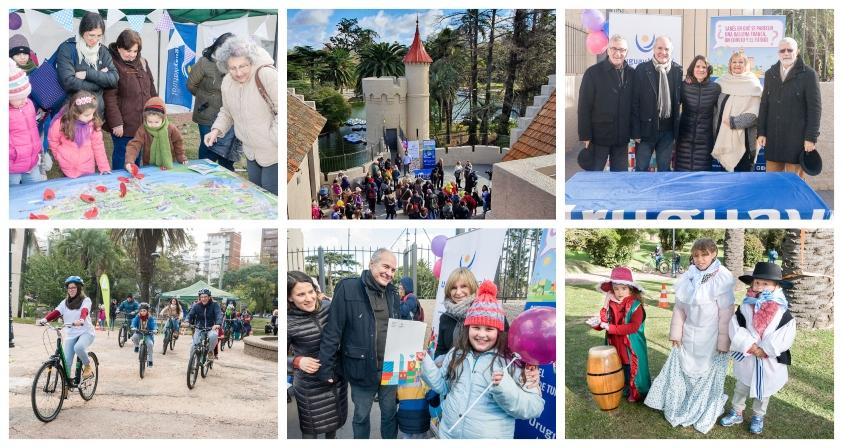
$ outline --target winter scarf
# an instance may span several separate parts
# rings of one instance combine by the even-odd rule
[[[81,291],[77,291],[77,296],[72,298],[69,296],[65,299],[65,303],[68,309],[75,310],[79,309],[83,302],[86,297]]]
[[[462,299],[459,303],[455,303],[448,299],[445,300],[445,304],[446,312],[458,321],[453,331],[453,343],[455,346],[458,341],[464,326],[462,324],[466,317],[468,310],[475,299],[474,295]]]
[[[721,93],[729,95],[721,115],[727,119],[745,114],[758,115],[760,106],[762,87],[756,76],[751,71],[736,75],[729,73],[719,78],[717,82],[721,85]],[[713,157],[719,161],[726,171],[732,172],[745,154],[745,137],[746,129],[734,129],[721,124],[719,130],[712,153]]]
[[[658,113],[660,119],[666,119],[671,117],[671,101],[669,84],[667,74],[672,66],[672,61],[670,60],[663,64],[658,63],[654,58],[652,62],[659,76],[658,103]]]
[[[37,66],[31,58],[27,61],[27,63],[23,65],[18,65],[19,68],[24,71],[27,75],[32,71],[37,68]]]
[[[779,307],[788,308],[788,303],[781,287],[777,287],[774,291],[768,291],[756,292],[750,287],[747,292],[742,304],[753,305],[753,326],[758,334],[762,335],[776,313]]]
[[[74,137],[74,141],[78,148],[81,148],[90,138],[93,132],[93,124],[90,122],[84,122],[76,120],[75,124]]]
[[[695,290],[712,277],[717,273],[721,266],[719,260],[715,259],[709,267],[705,271],[701,271],[694,265],[689,266],[689,272],[692,277],[692,286],[694,290]],[[689,296],[692,297],[693,295]]]
[[[161,126],[156,129],[149,127],[144,121],[144,129],[152,138],[152,144],[150,150],[150,164],[171,169],[173,168],[173,161],[171,145],[168,132],[169,120],[165,117]]]
[[[84,40],[79,37],[76,41],[76,49],[79,55],[79,61],[84,63],[96,69],[99,59],[99,55],[100,43],[98,43],[93,47],[88,47]]]

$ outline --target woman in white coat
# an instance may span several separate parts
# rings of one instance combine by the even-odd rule
[[[652,408],[663,410],[665,417],[672,426],[693,426],[702,433],[707,433],[715,424],[718,416],[722,414],[726,399],[723,390],[728,362],[727,352],[729,348],[728,325],[734,309],[734,277],[717,259],[718,250],[713,240],[701,239],[695,242],[692,249],[693,264],[674,286],[676,300],[671,321],[670,336],[673,348],[659,375],[654,381],[645,403]]]
[[[712,154],[720,163],[726,171],[752,171],[756,157],[755,142],[757,135],[757,121],[761,99],[762,87],[757,77],[750,69],[748,57],[742,52],[735,52],[729,59],[729,72],[716,80],[721,87],[721,91],[717,104],[717,112],[714,125],[716,139]]]

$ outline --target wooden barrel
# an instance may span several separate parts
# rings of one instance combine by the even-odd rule
[[[624,372],[617,352],[614,346],[607,345],[589,348],[587,366],[587,381],[588,387],[600,409],[606,411],[616,409],[620,404],[624,387]]]

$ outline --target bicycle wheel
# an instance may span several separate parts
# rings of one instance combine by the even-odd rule
[[[147,353],[147,347],[145,341],[145,337],[141,339],[141,343],[139,351],[139,368],[140,378],[143,379],[145,373]]]
[[[660,263],[658,267],[658,271],[663,274],[667,274],[669,272],[670,268],[668,262],[664,261],[665,262]]]
[[[33,381],[31,393],[31,403],[34,414],[38,420],[46,423],[55,419],[59,413],[62,407],[64,399],[64,392],[66,385],[66,377],[62,374],[60,363],[49,361],[43,364],[37,372]]]
[[[171,335],[171,330],[167,329],[165,332],[163,343],[163,349],[162,354],[166,354],[168,347],[170,343]]]
[[[210,367],[210,360],[208,359],[210,352],[208,348],[202,350],[201,357],[201,368],[200,373],[202,378],[206,378]]]
[[[128,330],[125,326],[121,326],[118,336],[118,344],[120,348],[122,348],[127,340],[127,336]]]
[[[86,402],[93,398],[98,384],[98,359],[93,352],[88,352],[88,356],[92,365],[94,374],[91,378],[81,380],[78,387],[80,395]]]
[[[233,342],[234,342],[232,333],[228,333],[226,340],[227,342],[228,348],[232,348],[233,346]]]
[[[221,352],[225,350],[226,341],[225,334],[226,333],[224,333],[223,337],[218,339],[218,344],[220,353]]]
[[[176,339],[172,334],[171,334],[169,345],[170,345],[170,349],[171,351],[174,350]]]
[[[187,386],[190,390],[194,388],[199,370],[199,355],[196,350],[192,350],[189,360],[187,372]]]

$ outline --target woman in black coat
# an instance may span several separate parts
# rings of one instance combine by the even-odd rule
[[[328,319],[330,300],[320,301],[311,279],[306,273],[291,270],[287,273],[288,291],[287,332],[287,345],[288,349],[287,366],[288,370],[293,370],[293,388],[297,404],[300,426],[303,438],[312,439],[317,438],[318,434],[325,434],[326,439],[336,438],[336,431],[344,425],[348,416],[347,383],[341,377],[334,383],[320,381],[315,374],[320,368],[318,357],[322,331]]]
[[[714,136],[713,123],[717,103],[721,90],[720,85],[711,81],[712,68],[704,56],[698,54],[688,67],[685,80],[681,87],[681,117],[678,137],[676,141],[676,158],[674,166],[675,171],[710,171],[712,167],[712,158],[711,154],[714,144]]]

